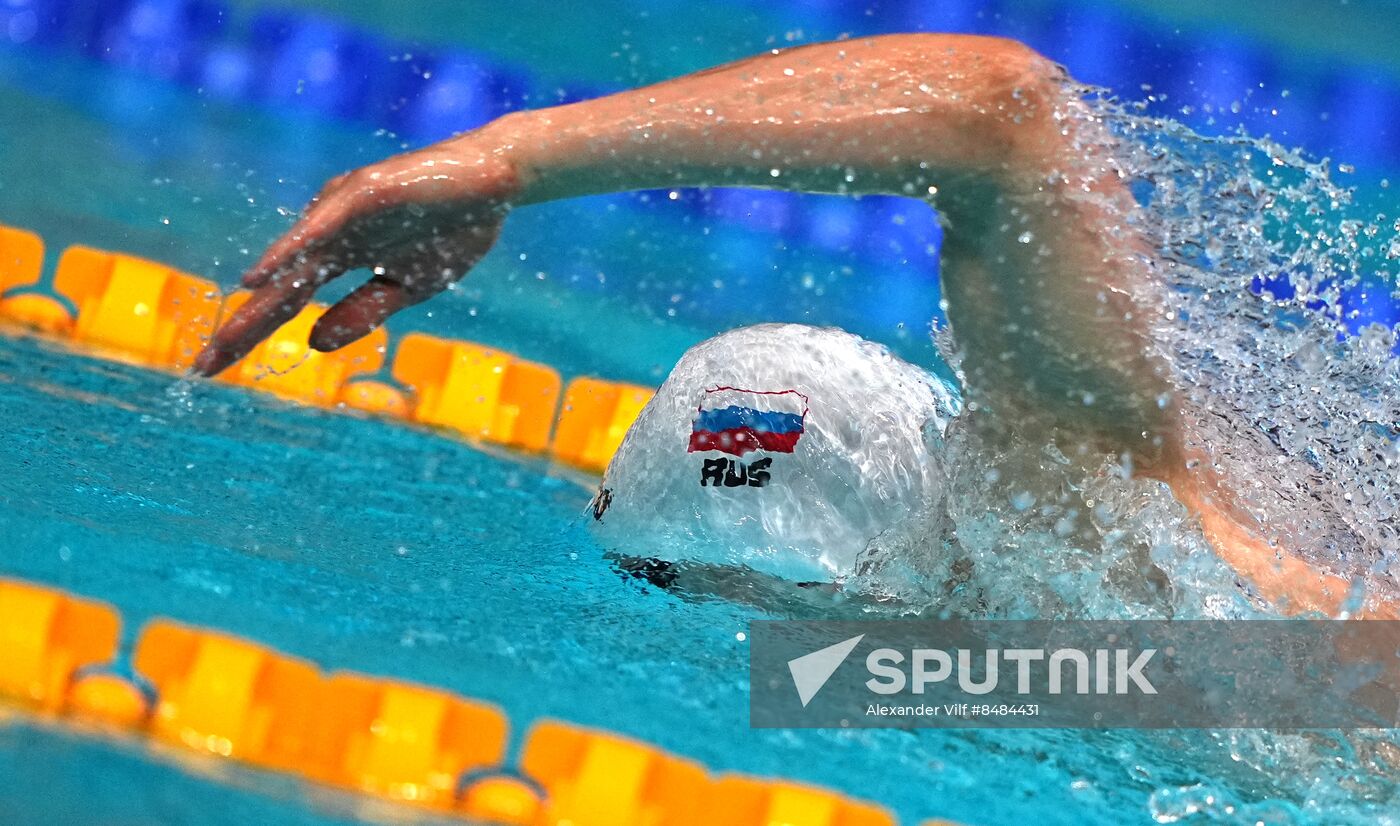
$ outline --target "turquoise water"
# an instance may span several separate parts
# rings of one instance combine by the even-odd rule
[[[587,491],[538,464],[496,459],[448,439],[396,425],[293,407],[221,386],[183,386],[168,376],[84,358],[31,341],[0,340],[0,404],[9,425],[0,442],[0,535],[7,539],[3,572],[110,601],[126,616],[128,643],[146,618],[166,616],[247,636],[321,664],[420,681],[499,703],[520,733],[533,718],[552,716],[636,735],[720,769],[797,778],[883,802],[909,820],[937,814],[972,824],[1147,822],[1147,797],[1162,785],[1189,784],[1203,772],[1199,754],[1183,761],[1172,750],[1209,737],[1192,731],[1175,736],[1069,732],[891,732],[752,731],[748,729],[747,649],[737,638],[750,619],[777,616],[721,600],[688,600],[644,586],[617,573],[586,529]],[[386,815],[349,796],[314,790],[238,767],[166,753],[150,757],[141,743],[110,744],[20,723],[0,725],[0,817],[7,823],[176,822],[208,817],[215,822],[301,823]],[[1267,778],[1221,764],[1244,788],[1267,786]]]
[[[218,386],[181,387],[165,376],[70,355],[32,341],[0,342],[0,406],[10,424],[0,442],[0,532],[8,546],[2,571],[112,601],[128,620],[128,641],[144,619],[160,614],[245,635],[322,664],[421,681],[500,703],[519,729],[534,717],[553,716],[640,736],[719,768],[801,778],[886,802],[910,818],[938,813],[977,823],[1015,823],[1034,814],[1051,823],[1117,822],[1116,812],[1141,808],[1144,793],[1109,756],[1067,734],[757,732],[747,729],[747,649],[736,637],[759,612],[724,601],[686,601],[618,575],[585,528],[586,491],[540,465],[497,459],[444,438],[398,426],[292,407]],[[0,765],[23,765],[24,784],[0,783],[0,812],[7,822],[108,822],[107,808],[162,820],[262,809],[269,823],[334,817],[285,784],[242,769],[234,786],[189,779],[139,755],[141,748],[92,745],[69,736],[0,729]],[[77,782],[109,772],[125,782]],[[1076,792],[1070,784],[1085,778],[1093,791]]]
[[[1145,822],[1215,801],[1239,802],[1231,821],[1286,822],[1289,805],[1256,801],[1326,799],[1307,779],[1336,792],[1329,766],[1361,759],[1346,740],[1211,732],[761,732],[748,730],[747,651],[739,637],[750,619],[812,612],[791,604],[769,610],[657,591],[619,574],[586,527],[587,490],[540,462],[498,458],[411,428],[283,405],[242,391],[91,360],[35,341],[0,341],[0,533],[6,549],[0,571],[113,602],[126,616],[128,642],[145,619],[159,615],[239,633],[332,668],[354,669],[433,684],[502,704],[520,733],[537,717],[554,716],[645,738],[711,767],[812,781],[892,806],[907,821],[938,815],[971,824]],[[76,241],[143,254],[231,283],[251,255],[281,228],[322,178],[394,151],[394,140],[352,128],[225,107],[144,80],[55,56],[0,54],[0,110],[25,116],[0,118],[0,221],[39,230],[56,250]],[[414,311],[397,329],[426,329],[507,347],[565,370],[656,384],[686,347],[723,328],[766,319],[840,324],[891,345],[912,362],[935,363],[923,329],[863,323],[861,308],[887,299],[877,272],[842,273],[843,263],[735,233],[718,256],[681,214],[609,210],[604,199],[529,209],[513,216],[500,248],[455,295]],[[0,819],[7,823],[224,822],[312,823],[414,816],[238,767],[92,738],[22,720],[0,724]],[[1365,787],[1346,819],[1374,823],[1393,798],[1393,789]],[[1012,606],[1043,573],[1032,560],[990,596]],[[745,277],[764,287],[762,303],[720,302]],[[993,537],[1035,527],[989,520]],[[1333,822],[1323,803],[1306,822]]]

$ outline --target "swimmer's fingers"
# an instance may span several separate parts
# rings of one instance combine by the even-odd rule
[[[350,176],[342,175],[332,181],[312,200],[301,219],[271,245],[242,278],[242,286],[248,289],[258,289],[266,285],[282,270],[292,265],[298,255],[307,255],[332,241],[363,208],[357,196],[344,185]]]
[[[317,279],[309,277],[297,278],[290,277],[267,284],[256,291],[234,314],[224,321],[194,362],[193,371],[204,376],[214,376],[241,358],[309,303],[319,283]]]
[[[470,226],[450,236],[434,238],[431,242],[415,242],[395,257],[381,272],[326,311],[313,327],[309,346],[322,351],[336,350],[370,333],[394,313],[439,294],[464,275],[490,250],[499,234],[500,222],[497,218],[491,221]]]
[[[342,257],[356,255],[367,240],[361,230],[406,203],[425,199],[421,178],[397,183],[396,175],[415,168],[414,155],[396,158],[346,173],[331,179],[310,202],[299,220],[267,249],[257,262],[243,275],[242,284],[247,289],[257,289],[267,284],[282,270],[293,265],[297,257],[334,249]],[[356,261],[355,266],[368,264]]]
[[[499,162],[466,164],[444,149],[431,149],[395,158],[336,177],[312,200],[301,219],[267,249],[243,277],[243,287],[256,290],[272,282],[300,256],[323,254],[342,259],[348,268],[377,265],[393,249],[407,240],[418,240],[432,231],[498,223],[518,185],[513,169]]]
[[[308,342],[312,348],[323,352],[336,350],[368,334],[382,324],[386,318],[402,309],[424,301],[441,291],[445,287],[436,285],[426,288],[414,288],[384,276],[375,276],[326,311],[314,326]]]

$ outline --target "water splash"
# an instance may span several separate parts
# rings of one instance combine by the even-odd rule
[[[1313,162],[1270,141],[1242,137],[1203,139],[1178,124],[1105,101],[1098,107],[1110,125],[1123,136],[1128,174],[1141,183],[1142,229],[1154,244],[1172,308],[1157,335],[1178,371],[1182,391],[1198,425],[1198,442],[1261,531],[1313,564],[1353,578],[1367,595],[1382,600],[1400,596],[1393,570],[1400,542],[1395,520],[1400,494],[1389,463],[1400,432],[1400,361],[1394,357],[1396,330],[1384,322],[1362,325],[1351,296],[1367,282],[1378,286],[1371,299],[1381,305],[1394,297],[1396,227],[1383,211],[1366,215],[1352,191],[1333,181],[1327,161]]]
[[[1354,585],[1345,613],[1400,596],[1397,580],[1400,438],[1400,366],[1394,317],[1360,312],[1354,297],[1363,288],[1380,306],[1394,306],[1400,223],[1381,210],[1366,211],[1362,194],[1335,181],[1328,160],[1315,161],[1264,138],[1200,136],[1179,124],[1086,88],[1086,115],[1104,123],[1139,205],[1132,220],[1152,245],[1165,309],[1155,332],[1161,354],[1173,364],[1193,433],[1193,443],[1259,533],[1315,566],[1348,577]],[[955,421],[944,438],[947,499],[932,504],[918,531],[883,535],[863,553],[863,573],[849,585],[898,598],[879,604],[902,611],[1000,618],[1248,618],[1280,615],[1217,557],[1188,513],[1161,483],[1135,478],[1119,457],[1103,456],[1098,463],[1069,462],[1055,443],[985,438],[974,414]],[[1397,823],[1400,740],[1393,732],[1202,731],[1186,735],[1147,732],[1130,735],[1139,747],[1162,752],[1152,766],[1146,812],[1159,823],[1298,824]],[[959,351],[946,330],[935,332],[940,351],[956,368]]]
[[[162,396],[161,407],[166,410],[173,416],[178,417],[193,415],[200,411],[195,397],[196,382],[191,376],[182,376],[166,386]]]
[[[1400,596],[1394,568],[1400,540],[1395,518],[1400,503],[1393,469],[1400,454],[1400,368],[1394,327],[1368,321],[1353,299],[1363,286],[1379,304],[1392,297],[1400,229],[1383,211],[1365,216],[1352,191],[1333,180],[1326,161],[1316,162],[1270,141],[1243,136],[1204,137],[1169,119],[1147,116],[1142,109],[1084,88],[1086,106],[1074,116],[1096,119],[1108,128],[1084,132],[1113,142],[1112,150],[1138,201],[1138,214],[1126,217],[1154,248],[1154,295],[1142,298],[1167,305],[1156,325],[1155,343],[1176,370],[1179,397],[1193,426],[1191,442],[1257,533],[1320,568],[1345,576],[1355,583],[1349,609]],[[885,536],[866,551],[863,588],[895,593],[905,602],[970,616],[1061,618],[1249,617],[1278,614],[1216,557],[1195,523],[1161,483],[1135,478],[1121,457],[1105,456],[1096,464],[1064,460],[1061,445],[1033,443],[1023,434],[987,439],[974,415],[961,418],[946,434],[947,489],[959,492],[933,508],[918,532]],[[935,333],[940,352],[956,367],[960,353],[945,329]]]

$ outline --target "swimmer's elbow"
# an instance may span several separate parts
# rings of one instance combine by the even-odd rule
[[[959,35],[914,35],[900,50],[912,76],[920,77],[919,90],[940,90],[925,113],[930,121],[921,133],[952,142],[930,150],[953,153],[952,168],[983,171],[995,179],[1032,171],[1040,173],[1047,164],[1055,165],[1071,151],[1059,124],[1075,98],[1074,87],[1065,69],[1022,42],[1005,38]]]
[[[917,61],[920,73],[934,76],[926,79],[927,86],[937,87],[948,73],[958,74],[977,84],[979,94],[969,98],[968,104],[994,107],[991,111],[1013,115],[1039,105],[1051,106],[1065,98],[1071,80],[1065,68],[1023,42],[1009,38],[974,35],[912,35],[913,42],[906,44],[905,55],[912,61]],[[939,54],[954,56],[952,60],[938,59]]]
[[[1036,127],[1054,127],[1056,116],[1074,97],[1069,76],[1063,68],[1025,44],[1009,41],[1016,47],[1006,49],[984,75],[983,103],[992,121],[1019,137],[1038,134],[1041,130]]]
[[[1066,175],[1081,167],[1087,159],[1102,163],[1104,152],[1112,143],[1095,118],[1084,117],[1082,95],[1064,68],[1025,45],[1017,43],[1014,48],[1008,48],[993,69],[986,74],[982,98],[986,114],[986,131],[1002,154],[992,172],[1001,189],[1040,188],[1050,174]]]

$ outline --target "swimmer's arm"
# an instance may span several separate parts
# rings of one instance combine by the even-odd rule
[[[1008,179],[1033,163],[1017,154],[1029,153],[1034,118],[1048,119],[1065,77],[1058,67],[1018,42],[988,37],[923,34],[866,38],[780,50],[666,82],[572,105],[512,114],[483,129],[490,144],[506,146],[520,176],[519,204],[597,193],[670,186],[743,186],[850,194],[889,193],[928,198],[931,188],[957,181]]]
[[[1117,166],[1115,141],[1060,67],[1016,41],[976,36],[917,34],[866,38],[779,51],[664,83],[574,105],[510,115],[487,128],[488,145],[505,146],[520,179],[515,202],[523,204],[600,192],[671,186],[752,186],[812,192],[897,194],[934,200],[948,223],[942,254],[943,293],[960,348],[971,403],[1002,408],[1006,418],[1038,417],[1105,452],[1130,454],[1144,471],[1175,461],[1178,417],[1171,405],[1165,367],[1152,352],[1151,307],[1137,302],[1151,290],[1150,254],[1132,219],[1136,206]]]
[[[1150,327],[1152,307],[1137,303],[1150,289],[1150,257],[1132,219],[1136,207],[1117,166],[1113,139],[1058,66],[1014,40],[972,36],[920,34],[857,39],[771,53],[664,83],[574,105],[511,115],[484,129],[488,145],[505,147],[520,181],[515,203],[524,204],[601,192],[671,186],[751,186],[814,192],[896,194],[934,200],[949,223],[943,250],[943,292],[960,347],[971,401],[1023,420],[1033,415],[1113,454],[1129,453],[1143,470],[1176,461],[1177,417],[1171,406],[1165,366],[1153,356]]]
[[[889,36],[807,46],[758,57],[637,90],[561,107],[511,114],[463,136],[354,171],[330,182],[294,227],[273,245],[243,279],[256,294],[222,326],[197,362],[197,371],[210,376],[234,362],[309,302],[318,286],[352,268],[377,267],[377,277],[332,308],[313,331],[311,345],[333,350],[368,333],[390,314],[446,289],[489,250],[509,207],[593,193],[681,185],[740,185],[827,192],[907,194],[926,197],[939,186],[941,207],[956,217],[969,204],[1013,183],[1032,190],[1042,177],[1047,146],[1056,143],[1050,100],[1061,98],[1062,72],[1022,44],[995,38],[927,34]]]

